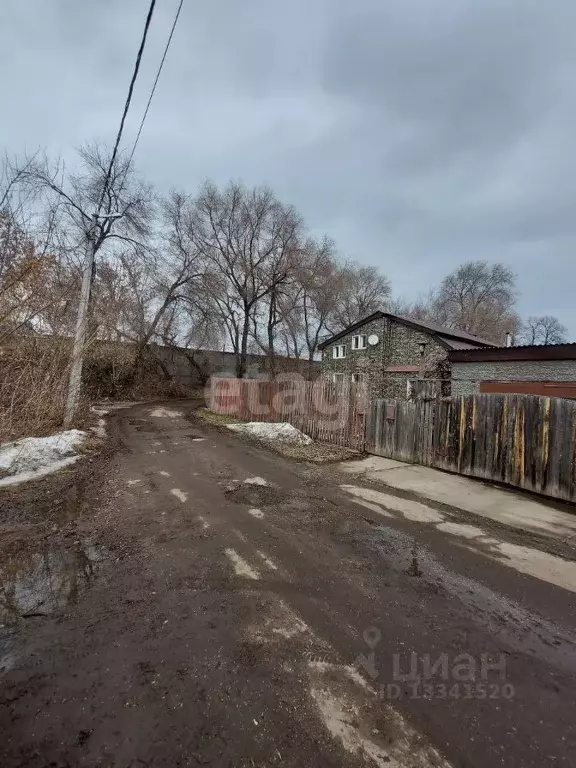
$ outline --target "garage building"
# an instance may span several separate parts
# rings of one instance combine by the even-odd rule
[[[454,350],[449,353],[448,359],[451,365],[452,396],[480,393],[513,393],[576,399],[576,344],[570,344],[498,347],[462,350]]]

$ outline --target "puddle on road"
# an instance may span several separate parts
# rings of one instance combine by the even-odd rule
[[[389,582],[405,589],[404,579],[416,554],[416,565],[419,571],[418,588],[429,595],[429,606],[432,599],[450,600],[453,610],[458,603],[458,613],[473,621],[479,627],[518,651],[541,657],[557,667],[565,669],[571,673],[576,672],[576,641],[570,631],[550,621],[503,594],[494,591],[481,582],[445,567],[426,547],[422,546],[410,535],[385,526],[377,526],[366,534],[346,534],[346,540],[359,542],[380,555],[392,569],[388,571]],[[393,574],[395,570],[396,582]]]
[[[70,548],[49,546],[42,550],[29,553],[21,553],[5,558],[0,565],[0,624],[12,624],[23,618],[49,615],[76,603],[94,579],[97,570],[104,557],[103,551],[88,541]]]
[[[351,494],[355,503],[361,504],[381,514],[388,515],[390,510],[399,513],[408,520],[427,524],[433,524],[436,530],[467,540],[469,548],[518,571],[548,582],[564,589],[576,592],[576,562],[531,546],[525,546],[499,539],[489,535],[480,527],[447,519],[447,515],[422,503],[374,490],[351,485],[342,485],[341,488]]]
[[[277,504],[287,500],[289,498],[287,493],[279,489],[270,486],[243,484],[242,486],[229,490],[225,494],[230,501],[240,504],[244,504],[253,508],[273,504]]]
[[[56,517],[59,523],[65,523],[76,519],[82,515],[84,505],[86,496],[86,486],[84,481],[80,480],[68,488],[62,495],[62,501],[58,509]]]

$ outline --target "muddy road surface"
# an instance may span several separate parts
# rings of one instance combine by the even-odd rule
[[[191,403],[134,407],[115,416],[122,446],[81,495],[69,488],[55,515],[46,519],[38,542],[31,535],[41,522],[23,517],[4,528],[14,541],[0,568],[0,763],[3,768],[234,766],[333,766],[381,768],[508,768],[576,766],[576,613],[570,561],[558,556],[540,578],[526,571],[530,564],[495,556],[494,534],[476,546],[465,520],[449,525],[431,509],[400,498],[392,504],[372,489],[363,492],[333,466],[316,467],[290,461],[196,421]]]

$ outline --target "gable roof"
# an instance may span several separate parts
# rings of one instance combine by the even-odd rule
[[[318,348],[322,350],[342,337],[362,328],[366,323],[385,317],[400,324],[431,335],[447,349],[475,349],[481,347],[497,347],[494,343],[460,330],[447,328],[433,323],[420,321],[400,315],[387,312],[377,311],[371,315],[356,322],[337,334],[319,344]]]

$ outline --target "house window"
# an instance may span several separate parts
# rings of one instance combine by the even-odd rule
[[[344,379],[344,374],[342,373],[334,373],[333,376],[333,381],[335,384],[339,384],[343,383]]]
[[[346,345],[336,345],[333,349],[333,358],[336,359],[341,359],[346,357]]]
[[[364,384],[365,380],[365,374],[363,373],[353,373],[352,376],[352,382],[356,384]]]
[[[362,350],[367,348],[367,335],[356,335],[352,337],[352,350]]]

